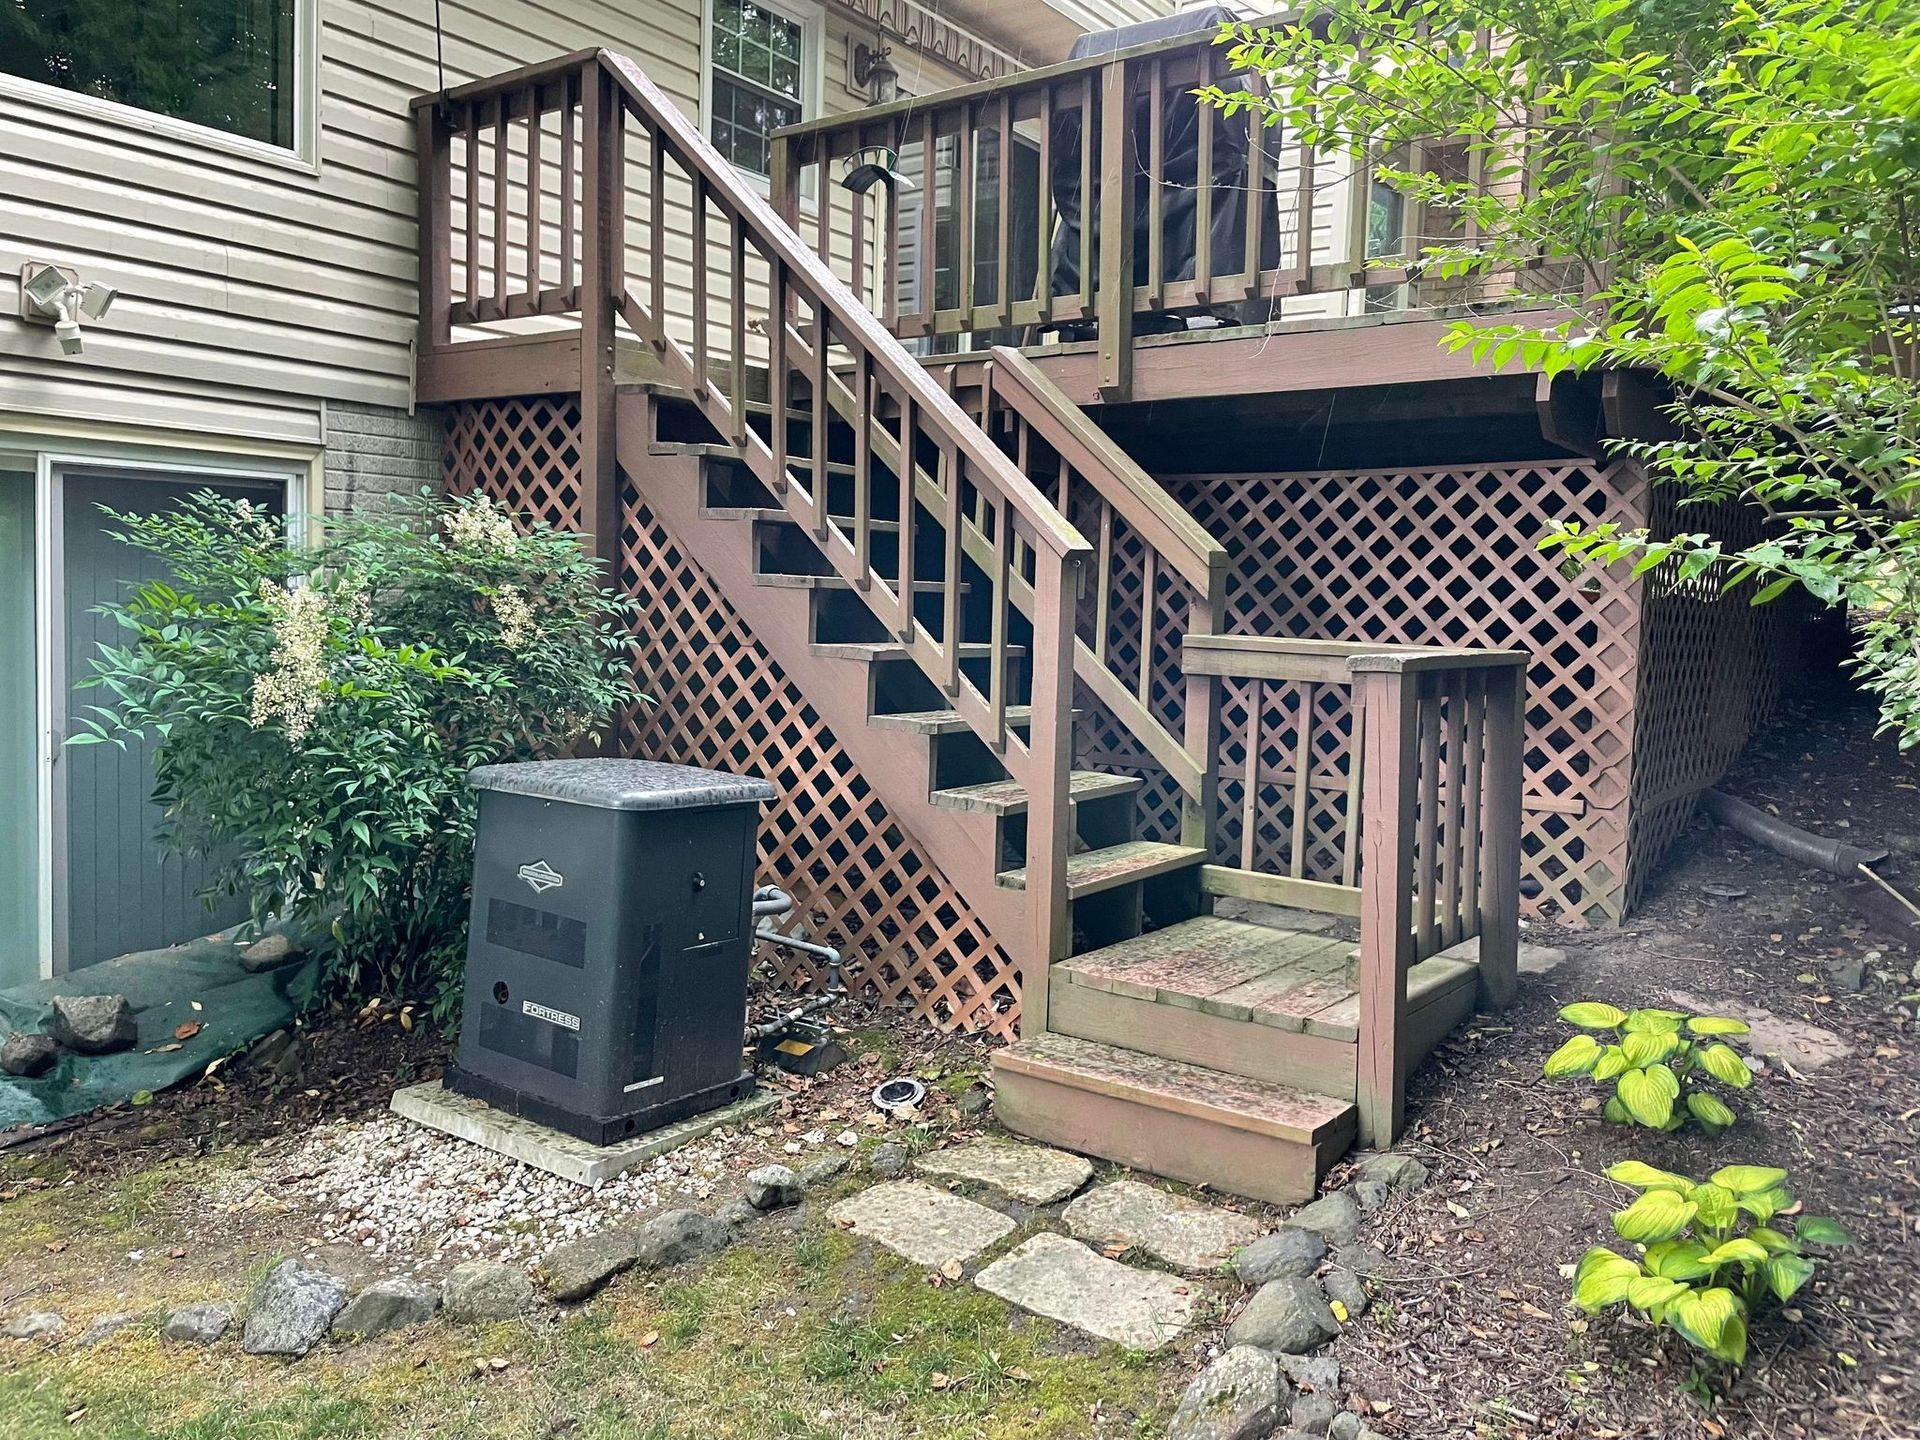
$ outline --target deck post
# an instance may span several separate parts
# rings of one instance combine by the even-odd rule
[[[1128,140],[1131,122],[1127,60],[1119,57],[1102,69],[1098,152],[1106,161],[1099,169],[1098,286],[1096,296],[1099,366],[1098,391],[1103,402],[1116,403],[1131,399],[1133,362],[1134,164]],[[1092,142],[1092,127],[1083,127],[1083,146]],[[1082,196],[1082,225],[1087,224],[1087,197]]]
[[[1074,610],[1071,597],[1077,593],[1078,560],[1061,558],[1036,545],[1033,621],[1034,652],[1026,788],[1028,799],[1026,889],[1029,917],[1027,953],[1021,956],[1021,1037],[1026,1040],[1047,1033],[1050,966],[1069,952],[1071,918],[1065,871],[1071,825],[1069,802],[1073,682]]]
[[[1406,1010],[1406,971],[1410,968],[1414,942],[1414,826],[1418,779],[1416,720],[1418,676],[1404,673],[1399,656],[1362,655],[1349,662],[1363,735],[1361,914],[1357,989],[1359,1001],[1356,1103],[1360,1143],[1387,1146],[1399,1136],[1403,1124],[1405,1063],[1401,1045]]]
[[[1484,807],[1482,924],[1479,944],[1480,1004],[1483,1009],[1503,1008],[1513,1000],[1517,982],[1518,921],[1526,699],[1526,663],[1519,660],[1493,669],[1488,675]]]
[[[420,272],[421,290],[417,348],[420,358],[430,357],[451,343],[450,306],[451,263],[450,246],[450,200],[451,136],[440,104],[423,105],[415,111]]]
[[[1200,770],[1199,792],[1184,797],[1182,812],[1181,844],[1212,850],[1218,819],[1217,793],[1220,767],[1217,750],[1220,701],[1220,678],[1215,675],[1190,672],[1185,673],[1183,746]],[[1208,593],[1195,599],[1189,618],[1188,636],[1218,634],[1224,589],[1224,555],[1213,570]]]
[[[582,267],[580,298],[580,526],[607,572],[607,583],[617,584],[621,529],[616,477],[615,303],[625,288],[623,145],[625,113],[611,78],[596,56],[577,72],[581,89],[584,185]],[[664,237],[654,237],[653,244],[664,246]]]

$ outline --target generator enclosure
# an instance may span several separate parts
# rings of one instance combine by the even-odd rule
[[[590,759],[482,766],[468,776],[480,799],[461,1037],[448,1088],[596,1144],[607,1144],[746,1097],[755,1086],[743,1054],[746,989],[753,942],[751,907],[758,807],[774,793],[764,780],[651,761]]]

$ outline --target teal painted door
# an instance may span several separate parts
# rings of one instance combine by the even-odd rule
[[[35,609],[36,575],[33,473],[0,467],[0,987],[39,978],[42,947],[40,916],[40,871]]]
[[[153,802],[153,739],[120,748],[108,745],[67,746],[59,761],[64,802],[63,891],[65,965],[72,970],[131,951],[174,944],[235,923],[247,914],[244,898],[229,898],[211,912],[199,895],[209,871],[206,862],[164,854],[153,836],[163,812]],[[96,688],[82,688],[100,644],[124,644],[125,632],[96,607],[124,599],[135,582],[168,576],[159,560],[112,537],[115,523],[99,509],[104,505],[121,512],[157,513],[202,488],[249,499],[277,514],[284,511],[284,489],[279,484],[240,485],[170,476],[164,479],[121,473],[67,473],[62,480],[64,668],[65,735],[80,729],[73,718],[112,698]]]

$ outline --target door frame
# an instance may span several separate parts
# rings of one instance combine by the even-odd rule
[[[29,431],[0,434],[0,455],[31,469],[34,476],[35,573],[35,750],[37,831],[38,969],[43,979],[68,973],[67,914],[65,905],[67,814],[59,764],[66,735],[60,729],[66,686],[64,603],[64,480],[67,472],[109,470],[131,477],[180,478],[278,483],[282,488],[290,544],[305,544],[316,536],[319,516],[307,512],[308,500],[324,495],[319,448],[222,441],[214,436],[188,441],[95,440]]]

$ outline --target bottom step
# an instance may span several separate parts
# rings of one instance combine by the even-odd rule
[[[1117,1047],[1055,1034],[1025,1040],[994,1055],[996,1115],[1012,1130],[1035,1139],[1225,1193],[1278,1203],[1296,1203],[1313,1198],[1323,1175],[1353,1144],[1356,1110],[1350,1102]]]

